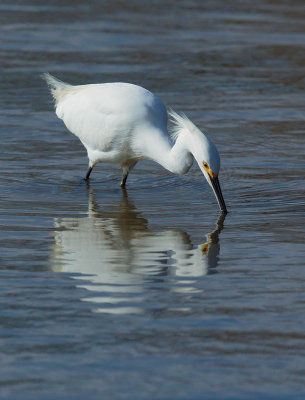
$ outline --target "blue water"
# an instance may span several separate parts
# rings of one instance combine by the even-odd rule
[[[143,2],[94,2],[53,1],[49,4],[28,0],[2,3],[0,7],[1,60],[0,89],[1,146],[0,205],[0,399],[7,399],[265,399],[304,399],[305,392],[304,150],[304,48],[305,38],[303,1],[275,2],[268,1],[233,3],[219,1]],[[174,176],[151,162],[140,162],[128,179],[127,192],[119,188],[121,172],[112,165],[96,165],[89,186],[82,180],[87,168],[86,152],[76,138],[68,132],[55,115],[49,93],[39,75],[47,71],[72,84],[125,81],[142,85],[162,98],[165,104],[185,113],[214,140],[222,157],[220,181],[229,212],[225,219],[221,217],[213,194],[195,165],[186,176]]]

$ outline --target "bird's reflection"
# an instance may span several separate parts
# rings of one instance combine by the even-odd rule
[[[86,300],[97,303],[95,311],[118,313],[140,312],[145,293],[145,285],[153,279],[159,282],[166,277],[168,289],[182,293],[195,291],[196,278],[203,276],[213,270],[217,265],[219,250],[219,235],[223,227],[224,215],[219,218],[215,230],[206,235],[206,242],[197,246],[193,245],[188,234],[180,230],[172,229],[154,233],[148,226],[148,222],[136,208],[128,198],[126,191],[122,189],[122,198],[120,204],[101,210],[96,201],[94,191],[88,187],[89,195],[89,202],[88,213],[86,217],[73,218],[55,218],[55,241],[52,257],[54,270],[73,274],[73,278],[82,280],[77,286],[84,288],[90,291]]]

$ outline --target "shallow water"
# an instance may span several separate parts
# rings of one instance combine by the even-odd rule
[[[0,4],[2,70],[0,76],[1,157],[0,238],[0,342],[1,362],[0,399],[172,399],[233,398],[300,399],[305,397],[304,192],[304,118],[305,11],[303,1],[214,2],[210,1],[153,2],[148,6],[137,0],[130,2],[94,2],[52,1],[49,5],[34,0]],[[127,192],[119,189],[120,171],[111,165],[98,165],[93,172],[90,186],[82,181],[87,165],[86,152],[55,116],[49,94],[39,75],[46,71],[72,83],[126,81],[139,84],[158,94],[167,105],[184,112],[214,140],[222,156],[221,185],[229,211],[225,219],[220,217],[216,200],[195,165],[186,176],[174,176],[151,162],[139,163],[129,178]]]

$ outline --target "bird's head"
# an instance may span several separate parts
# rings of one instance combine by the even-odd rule
[[[196,148],[194,151],[194,156],[202,172],[213,191],[218,202],[220,208],[223,213],[227,215],[227,210],[219,182],[218,176],[220,168],[220,157],[218,151],[216,147],[213,143],[207,136],[200,132],[202,136],[198,138],[198,142]]]
[[[217,200],[222,213],[227,214],[227,210],[220,186],[218,178],[220,167],[220,157],[217,148],[208,136],[203,133],[184,115],[179,115],[172,111],[170,114],[176,126],[174,133],[178,136],[180,134],[184,135],[185,141],[189,150],[193,155],[198,164],[200,169],[211,187]]]

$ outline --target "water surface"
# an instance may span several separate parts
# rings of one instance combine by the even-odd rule
[[[302,1],[214,2],[187,1],[173,2],[94,2],[53,1],[47,5],[40,1],[3,2],[0,6],[1,57],[2,65],[0,80],[1,155],[0,234],[0,342],[1,362],[0,397],[4,399],[172,399],[233,398],[300,399],[305,397],[304,192],[304,77],[305,51],[304,5]],[[167,105],[184,112],[213,139],[222,156],[221,184],[229,212],[225,219],[221,217],[213,194],[196,166],[185,176],[174,176],[151,162],[139,163],[129,178],[127,192],[119,188],[121,171],[110,165],[99,165],[93,171],[90,186],[81,181],[87,167],[86,150],[55,116],[49,93],[39,75],[47,71],[71,83],[127,81],[139,84],[156,93]]]

